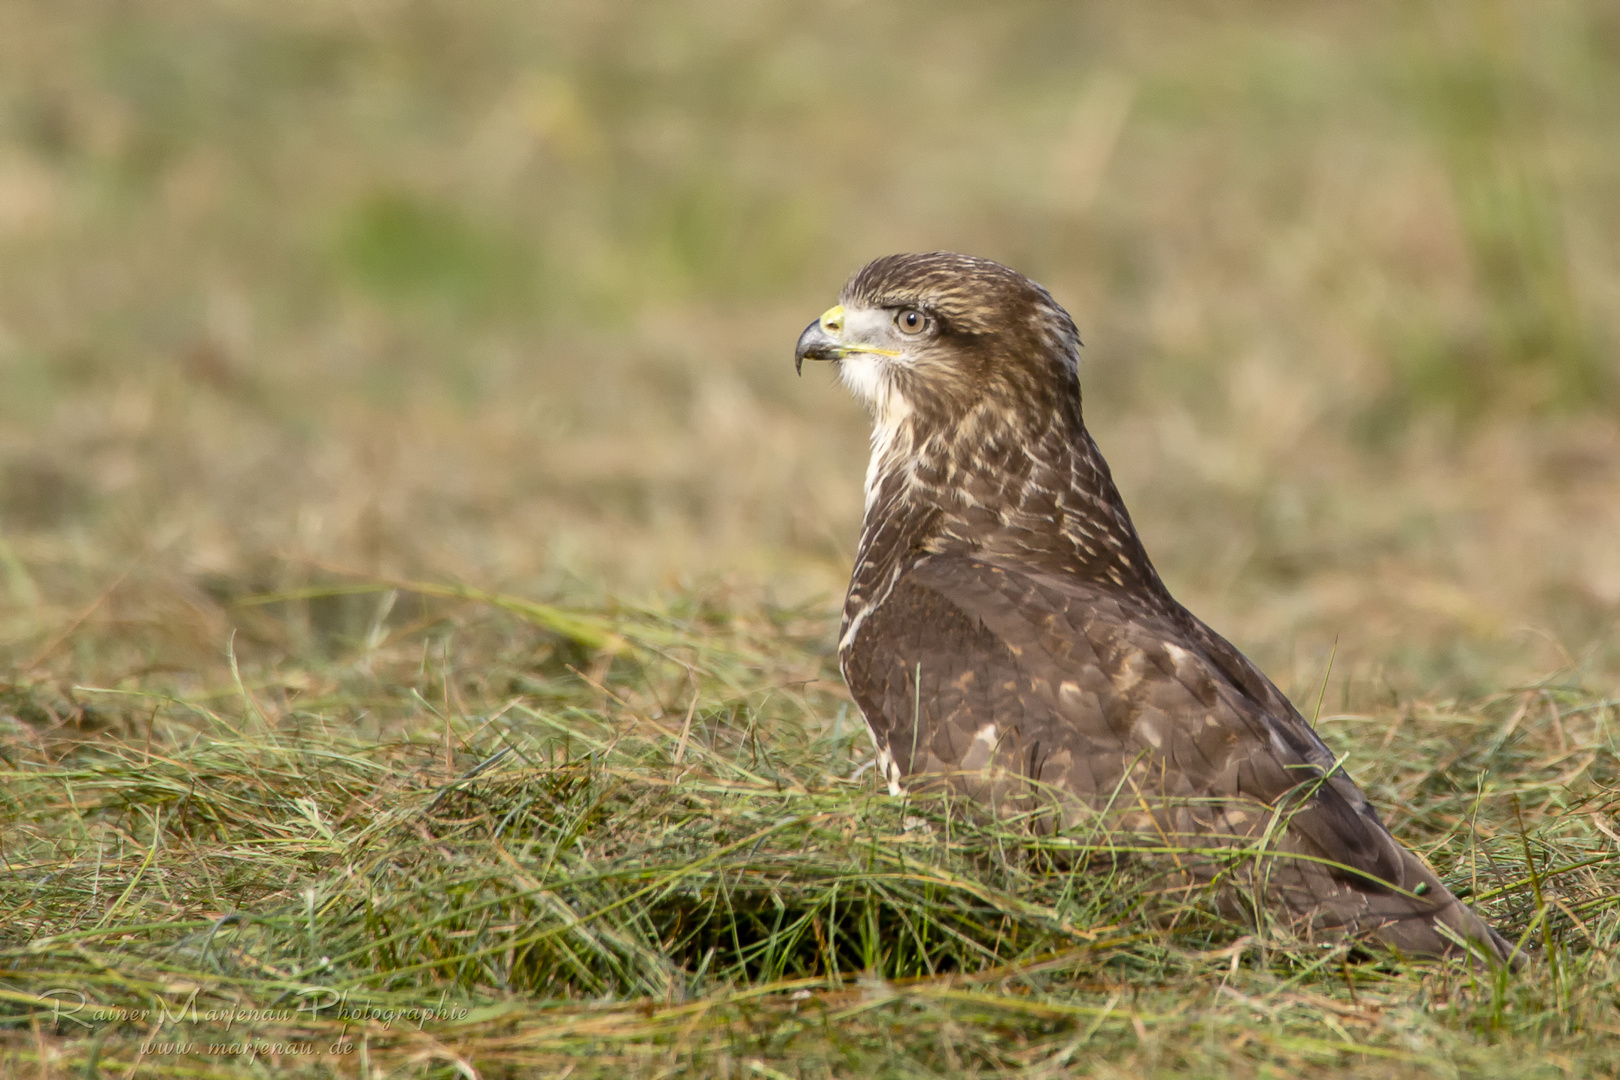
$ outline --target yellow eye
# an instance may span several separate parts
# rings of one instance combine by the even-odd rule
[[[895,317],[895,325],[903,335],[913,336],[923,333],[929,326],[931,321],[925,313],[913,308],[906,308],[898,311]]]

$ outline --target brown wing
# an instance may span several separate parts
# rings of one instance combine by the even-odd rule
[[[955,555],[929,555],[902,573],[885,598],[862,618],[841,656],[847,681],[879,744],[901,776],[946,775],[981,799],[997,803],[1042,790],[1060,793],[1074,811],[1102,811],[1134,831],[1152,830],[1176,846],[1253,845],[1277,816],[1267,849],[1279,855],[1265,873],[1266,886],[1306,928],[1370,934],[1408,953],[1440,955],[1453,947],[1433,926],[1437,920],[1505,955],[1507,946],[1389,834],[1368,802],[1284,696],[1233,648],[1182,610],[1155,611],[1122,592]]]

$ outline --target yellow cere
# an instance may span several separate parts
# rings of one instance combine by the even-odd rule
[[[872,354],[889,357],[901,356],[901,351],[882,348],[877,346],[860,343],[847,343],[839,338],[845,326],[845,310],[840,303],[827,310],[819,319],[820,326],[828,335],[839,339],[837,343],[843,354],[857,353]]]

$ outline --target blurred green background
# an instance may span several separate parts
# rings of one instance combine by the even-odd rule
[[[0,7],[0,662],[21,671],[111,681],[217,664],[245,596],[352,573],[428,577],[578,601],[718,588],[837,605],[858,530],[867,420],[821,370],[792,377],[794,337],[867,258],[900,250],[959,249],[1006,261],[1050,287],[1082,327],[1087,414],[1171,588],[1299,695],[1315,693],[1337,642],[1330,702],[1499,687],[1557,672],[1612,686],[1620,667],[1620,5],[1579,1],[1362,4],[651,2],[10,0]],[[55,645],[94,629],[104,645]]]

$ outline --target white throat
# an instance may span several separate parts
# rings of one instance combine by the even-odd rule
[[[911,418],[913,410],[910,402],[896,389],[889,366],[895,362],[890,358],[867,354],[854,354],[840,361],[839,374],[842,381],[868,408],[873,418],[870,457],[864,483],[864,506],[869,511],[875,501],[881,477],[896,468],[901,460],[910,455],[912,448]]]

